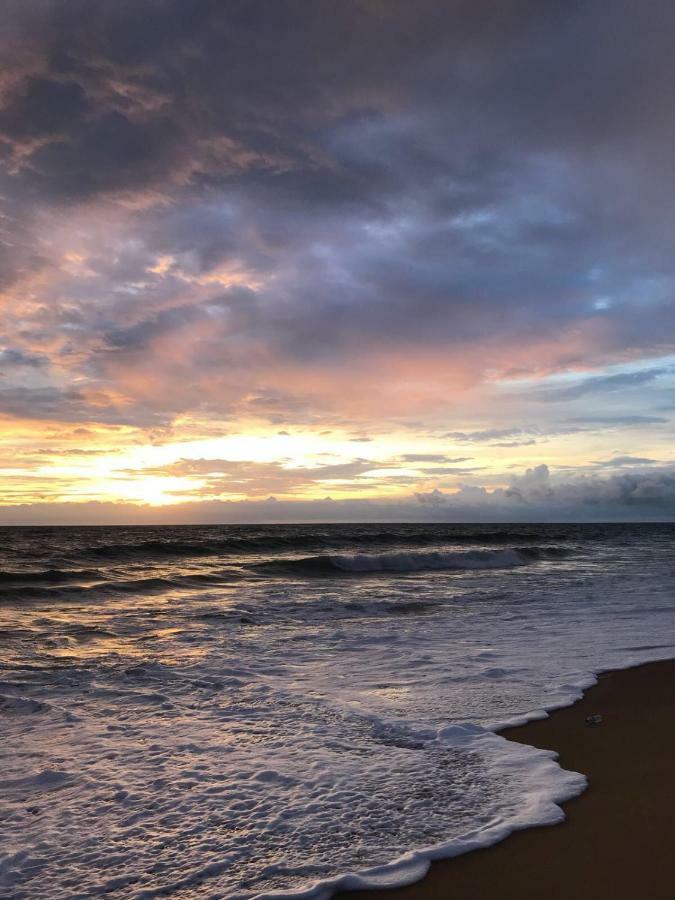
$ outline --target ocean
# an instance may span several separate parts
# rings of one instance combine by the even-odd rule
[[[400,884],[422,877],[431,860],[498,841],[515,829],[562,820],[560,802],[584,790],[584,776],[560,769],[553,754],[505,740],[495,731],[502,725],[526,721],[574,701],[601,671],[675,656],[675,525],[366,525],[44,528],[0,528],[0,895],[17,900],[108,896],[114,898],[198,898],[329,897],[337,887]]]

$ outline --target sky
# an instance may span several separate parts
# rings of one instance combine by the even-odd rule
[[[675,5],[670,2],[415,0],[2,0],[0,27],[0,524],[399,520],[516,521],[675,519]]]

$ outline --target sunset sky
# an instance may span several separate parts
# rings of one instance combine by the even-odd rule
[[[167,522],[379,519],[589,519],[675,518],[675,3],[392,0],[4,0],[0,8],[0,523]]]

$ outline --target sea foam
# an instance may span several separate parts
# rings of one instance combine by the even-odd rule
[[[552,753],[505,740],[497,731],[573,702],[599,671],[674,655],[675,607],[671,531],[595,527],[483,529],[489,539],[478,545],[481,528],[395,526],[387,539],[383,526],[309,529],[163,529],[66,532],[37,538],[31,551],[25,533],[5,539],[17,551],[0,560],[2,571],[82,571],[81,581],[35,585],[31,578],[6,585],[24,590],[21,601],[0,606],[0,626],[5,637],[0,676],[0,765],[0,892],[17,900],[65,900],[75,893],[130,898],[157,896],[328,897],[337,887],[390,886],[422,878],[431,860],[491,844],[518,828],[561,821],[561,803],[584,788],[584,776],[562,770]],[[107,541],[117,562],[92,580],[77,548],[105,547]]]

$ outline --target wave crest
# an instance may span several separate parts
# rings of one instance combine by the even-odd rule
[[[422,550],[392,551],[382,553],[326,554],[295,559],[276,560],[259,564],[254,569],[281,574],[294,573],[309,576],[315,575],[362,574],[395,572],[404,573],[433,570],[453,571],[507,568],[525,565],[543,557],[542,552],[535,548],[517,549],[457,551]]]

